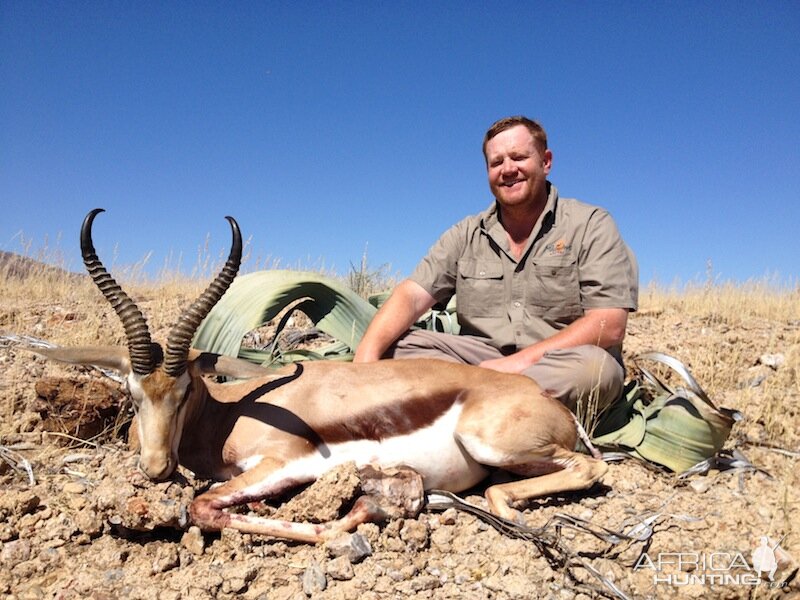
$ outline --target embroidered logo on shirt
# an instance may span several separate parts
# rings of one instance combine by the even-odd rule
[[[548,256],[562,256],[566,254],[571,251],[572,246],[571,244],[567,244],[565,240],[562,238],[555,242],[545,246],[545,251]]]

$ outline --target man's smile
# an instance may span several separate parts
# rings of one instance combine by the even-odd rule
[[[521,183],[525,181],[524,179],[516,179],[514,180],[501,183],[501,186],[506,187],[512,187],[519,183]]]

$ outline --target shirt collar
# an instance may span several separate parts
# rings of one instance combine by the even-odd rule
[[[547,181],[548,191],[548,196],[544,210],[537,224],[534,228],[534,237],[541,228],[541,224],[554,221],[557,206],[558,196],[558,189],[549,181]],[[502,229],[499,218],[497,201],[495,199],[491,204],[482,214],[480,222],[480,226],[483,231],[490,234],[493,233],[496,227]]]

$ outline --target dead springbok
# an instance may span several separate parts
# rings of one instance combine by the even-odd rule
[[[231,529],[317,543],[379,516],[366,502],[357,503],[347,517],[325,524],[297,523],[227,512],[226,508],[271,497],[316,479],[334,466],[353,460],[359,466],[408,467],[420,474],[426,489],[436,488],[457,492],[477,484],[495,466],[528,478],[489,487],[485,492],[490,510],[501,517],[515,517],[509,502],[591,487],[608,469],[602,461],[574,452],[577,434],[575,418],[561,403],[545,395],[531,378],[435,360],[387,360],[369,364],[309,362],[271,372],[239,359],[189,350],[194,331],[234,280],[241,260],[242,237],[235,219],[228,217],[233,233],[232,249],[222,271],[193,305],[185,311],[167,338],[166,351],[151,340],[146,320],[135,304],[108,273],[96,255],[91,236],[92,222],[102,208],[89,212],[81,229],[81,254],[93,280],[121,319],[129,348],[105,347],[41,350],[50,359],[114,369],[123,374],[137,414],[141,469],[153,480],[169,478],[179,462],[197,474],[226,482],[198,496],[190,507],[191,520],[203,530]],[[223,375],[244,380],[222,385],[206,375]]]

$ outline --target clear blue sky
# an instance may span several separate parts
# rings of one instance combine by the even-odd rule
[[[709,259],[718,278],[739,280],[774,275],[795,282],[800,269],[800,2],[781,2],[313,2],[41,2],[1,0],[0,11],[0,249],[15,252],[57,242],[72,269],[81,269],[76,233],[84,214],[96,206],[109,210],[96,221],[96,247],[107,263],[133,264],[152,251],[151,265],[181,254],[190,267],[209,234],[215,254],[228,246],[227,213],[237,217],[256,257],[272,256],[288,267],[324,265],[344,274],[367,248],[371,267],[391,263],[392,271],[406,276],[439,235],[463,216],[483,210],[491,202],[480,147],[484,131],[496,118],[519,113],[541,120],[548,132],[555,159],[551,179],[563,195],[608,207],[639,259],[642,282],[703,279]]]

